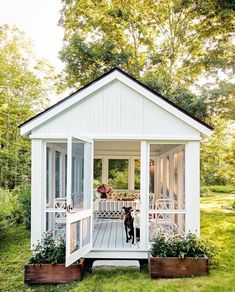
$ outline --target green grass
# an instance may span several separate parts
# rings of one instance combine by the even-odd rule
[[[230,292],[235,291],[235,212],[222,209],[220,205],[226,205],[235,200],[234,194],[214,194],[210,197],[201,198],[201,232],[202,236],[207,238],[215,243],[220,248],[219,253],[214,262],[210,270],[210,275],[205,277],[181,279],[167,279],[151,280],[148,276],[146,267],[143,267],[141,273],[130,271],[112,271],[100,272],[94,275],[87,273],[83,281],[64,285],[48,285],[28,286],[23,284],[23,267],[30,256],[29,245],[29,232],[25,230],[22,226],[8,229],[0,239],[0,291],[95,291],[99,292],[104,291],[160,291],[158,292],[167,291],[192,291],[218,292],[223,291]]]

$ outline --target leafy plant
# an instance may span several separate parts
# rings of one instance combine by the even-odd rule
[[[49,234],[45,234],[42,239],[40,243],[39,241],[33,248],[33,255],[31,259],[30,258],[29,263],[34,264],[39,264],[48,263],[52,264],[59,263],[65,263],[65,243],[64,239],[61,238],[57,240],[53,239],[53,237]]]
[[[22,223],[25,225],[28,230],[30,228],[31,212],[31,205],[30,186],[28,183],[24,183],[17,187],[12,190],[12,191],[4,189],[0,189],[0,229],[4,229],[6,227],[10,225],[15,226]]]
[[[221,186],[216,185],[214,186],[210,186],[208,187],[211,192],[220,193],[234,193],[235,191],[235,187],[233,186],[225,185],[227,186],[219,185]]]
[[[200,189],[200,196],[203,197],[208,197],[212,195],[212,193],[209,187],[207,186],[202,186]]]
[[[198,258],[203,257],[207,257],[210,259],[212,259],[216,253],[216,248],[203,239],[199,239],[195,234],[189,233],[185,236],[175,235],[164,235],[160,234],[155,238],[150,251],[153,257],[177,257],[181,258],[192,257]]]

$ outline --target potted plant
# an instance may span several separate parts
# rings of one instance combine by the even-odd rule
[[[28,264],[25,265],[24,274],[24,279],[25,283],[30,284],[51,284],[66,283],[72,281],[79,280],[83,280],[84,270],[84,261],[82,260],[75,264],[73,264],[66,268],[65,265],[65,243],[64,239],[54,240],[50,234],[45,234],[41,242],[39,242],[33,249],[33,254]]]
[[[204,240],[198,238],[193,234],[189,233],[185,236],[175,235],[163,235],[161,234],[157,235],[153,242],[149,255],[148,263],[149,267],[149,274],[151,278],[166,278],[199,276],[208,274],[208,259],[210,259],[214,256],[215,252],[215,247],[209,244]]]
[[[113,188],[107,184],[102,184],[97,187],[97,192],[101,194],[100,198],[103,199],[107,199],[107,195],[110,194],[112,194],[113,190]]]

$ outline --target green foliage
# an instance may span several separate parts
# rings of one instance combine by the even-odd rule
[[[213,133],[209,139],[207,139],[201,143],[201,183],[203,186],[218,185],[228,185],[234,183],[234,153],[233,149],[234,147],[234,143],[231,143],[229,132],[228,123],[225,119],[217,117],[213,117],[212,119],[215,129]]]
[[[66,86],[77,87],[84,85],[96,78],[114,66],[118,66],[123,69],[154,90],[164,95],[170,100],[197,117],[211,123],[215,128],[213,136],[202,145],[202,185],[222,185],[231,184],[235,185],[234,176],[235,146],[231,149],[226,140],[228,135],[227,130],[229,126],[228,120],[234,120],[235,96],[234,83],[230,81],[233,75],[235,49],[232,41],[233,25],[235,17],[235,8],[232,1],[206,0],[186,1],[182,0],[150,1],[124,1],[119,0],[111,1],[71,1],[63,1],[60,24],[65,30],[64,38],[65,42],[60,54],[61,59],[66,65],[64,75],[62,79]],[[202,81],[206,81],[205,85],[200,85]],[[223,79],[219,78],[223,72]]]
[[[203,197],[209,197],[213,194],[212,193],[209,187],[207,186],[203,186],[201,187],[200,188],[200,196]]]
[[[128,163],[129,163],[127,159],[109,159],[109,185],[110,185],[115,189],[128,189]]]
[[[230,185],[222,186],[218,186],[215,185],[211,186],[202,186],[200,189],[200,196],[203,197],[208,197],[212,196],[213,193],[227,193],[225,194],[231,193],[235,193],[235,187]]]
[[[6,228],[10,225],[12,226],[16,226],[21,223],[25,224],[26,228],[30,229],[31,207],[30,185],[25,183],[11,191],[9,190],[0,189],[0,229]]]
[[[220,193],[234,193],[235,191],[235,187],[233,186],[228,186],[230,185],[224,186],[217,186],[213,185],[215,186],[210,186],[208,187],[211,192]]]
[[[177,257],[181,258],[192,257],[198,258],[203,257],[207,257],[211,259],[215,256],[216,250],[214,246],[210,244],[206,241],[202,239],[200,239],[194,234],[189,233],[185,236],[173,235],[157,235],[152,244],[151,251],[152,256],[157,257]]]
[[[33,255],[31,259],[30,258],[29,263],[34,264],[39,264],[48,263],[52,264],[59,263],[65,263],[65,242],[62,238],[57,240],[53,239],[53,237],[49,234],[45,234],[41,242],[38,242],[36,246],[33,247]]]
[[[69,1],[64,1],[61,13],[60,25],[64,28],[65,32],[64,38],[65,42],[60,54],[61,59],[65,64],[65,83],[73,88],[84,85],[96,78],[114,66],[119,66],[158,92],[165,95],[180,106],[199,117],[210,117],[211,112],[223,113],[231,116],[233,90],[234,84],[224,81],[216,86],[206,84],[203,90],[197,85],[200,96],[191,93],[193,84],[194,88],[201,77],[208,79],[208,75],[216,78],[222,69],[228,78],[232,75],[234,65],[234,47],[232,43],[232,39],[234,16],[234,5],[225,1],[211,0],[186,1],[180,0],[153,1],[149,0],[143,1],[123,1],[119,0],[111,1]]]
[[[22,183],[16,190],[17,191],[18,203],[21,211],[22,221],[25,225],[27,229],[30,229],[31,223],[31,189],[30,184],[26,183]]]
[[[30,179],[30,144],[29,140],[21,137],[18,126],[25,121],[44,108],[48,103],[48,95],[50,95],[51,83],[47,78],[49,76],[49,69],[52,71],[43,61],[36,59],[31,51],[31,45],[23,33],[15,28],[10,28],[6,25],[0,27],[0,114],[0,182],[0,187],[12,189],[23,182],[26,178]]]
[[[19,205],[17,193],[13,191],[5,190],[1,189],[0,192],[0,212],[2,229],[4,227],[8,227],[9,225],[13,225],[15,226],[23,222],[22,213],[22,211]]]

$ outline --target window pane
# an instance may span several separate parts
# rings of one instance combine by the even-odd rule
[[[178,157],[177,153],[175,154],[174,155],[174,198],[177,202],[178,200]]]
[[[82,246],[83,246],[87,245],[90,241],[90,217],[83,219],[82,222]]]
[[[64,192],[65,194],[65,198],[67,195],[67,156],[65,153],[65,173],[64,171],[65,178],[64,176],[65,186],[64,185],[65,190]]]
[[[75,222],[71,224],[70,233],[70,253],[72,253],[79,249],[80,247],[80,221],[76,221],[78,222]]]
[[[166,172],[167,170],[166,177],[167,175],[166,180],[166,193],[169,198],[170,179],[170,161],[169,157],[167,157],[166,162],[166,169],[167,167]]]
[[[101,182],[102,184],[102,159],[94,159],[94,187],[98,186]]]
[[[71,185],[72,193],[72,203],[74,208],[78,208],[80,209],[84,208],[84,142],[77,139],[72,139],[72,171],[71,175],[72,179]]]
[[[149,168],[150,173],[148,174],[150,174],[149,177],[149,191],[150,193],[154,193],[154,178],[155,164],[154,160],[151,159],[150,161]]]
[[[55,153],[55,198],[60,197],[61,191],[61,153],[57,151]]]
[[[51,152],[50,148],[47,147],[46,154],[46,203],[49,203],[50,202],[51,186]]]
[[[66,226],[66,212],[46,212],[46,232],[48,232],[55,238],[64,238],[65,240]]]
[[[161,158],[160,163],[160,192],[163,196],[163,174],[164,176],[163,169],[163,158]]]
[[[138,159],[139,160],[135,160],[135,185],[134,183],[135,187],[135,190],[140,190],[140,160]]]
[[[128,189],[128,159],[110,159],[109,162],[109,171],[108,175],[109,179],[109,184],[115,189]]]

